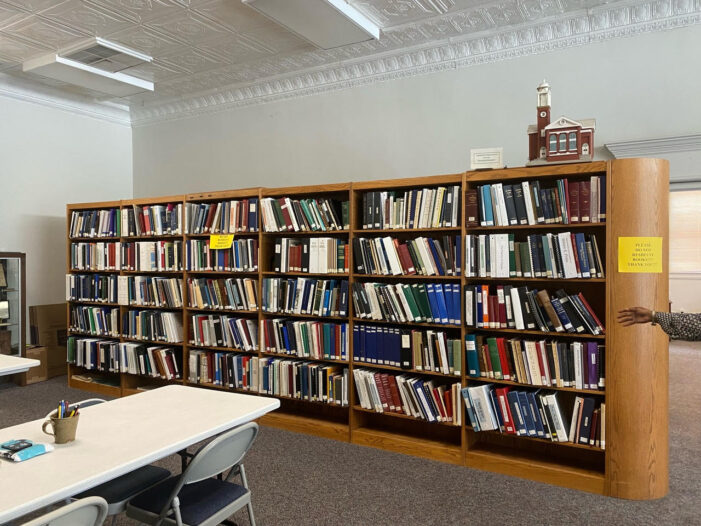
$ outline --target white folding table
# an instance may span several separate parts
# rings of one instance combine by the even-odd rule
[[[54,445],[55,449],[50,453],[19,463],[0,461],[0,524],[67,498],[179,451],[189,446],[257,418],[279,407],[278,399],[175,385],[170,385],[82,409],[75,441],[64,445]],[[42,419],[0,430],[0,443],[13,439],[28,439],[36,442],[53,443],[53,438],[41,432]]]
[[[9,355],[0,354],[0,376],[8,375],[25,372],[29,370],[29,368],[35,367],[40,365],[40,361],[38,360]]]

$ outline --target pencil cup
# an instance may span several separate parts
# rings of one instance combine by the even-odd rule
[[[78,423],[79,415],[75,415],[71,417],[63,418],[57,418],[56,416],[52,415],[49,420],[45,421],[42,426],[42,431],[47,434],[54,436],[54,440],[56,444],[64,444],[75,440],[75,437]],[[50,425],[52,427],[53,433],[48,431],[46,427]]]

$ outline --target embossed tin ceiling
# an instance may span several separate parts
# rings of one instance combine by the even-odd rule
[[[235,0],[0,0],[0,72],[86,95],[85,91],[21,72],[21,62],[89,36],[99,36],[153,56],[153,63],[140,66],[138,74],[151,76],[156,84],[155,92],[136,95],[123,100],[148,118],[193,97],[207,97],[212,104],[260,98],[279,93],[288,93],[357,78],[371,78],[387,71],[415,68],[433,60],[441,62],[523,47],[563,39],[591,41],[599,31],[681,17],[694,17],[684,23],[698,22],[701,4],[694,0],[655,0],[643,2],[592,0],[507,0],[501,1],[463,0],[347,0],[383,28],[382,39],[329,50],[318,49]],[[102,94],[86,93],[94,99],[107,100]]]

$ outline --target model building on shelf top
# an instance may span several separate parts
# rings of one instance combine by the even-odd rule
[[[551,122],[550,117],[551,104],[550,87],[545,79],[537,88],[538,93],[537,124],[528,126],[529,146],[529,161],[526,165],[537,165],[550,163],[580,162],[593,160],[593,141],[595,126],[595,119],[583,119],[578,121],[562,116]]]

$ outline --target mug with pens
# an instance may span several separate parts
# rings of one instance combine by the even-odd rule
[[[42,431],[47,434],[54,436],[55,443],[60,444],[71,442],[75,439],[79,416],[79,405],[72,407],[67,400],[61,400],[56,411],[49,416],[49,420],[45,421],[42,426]],[[50,425],[54,433],[48,431],[46,427]]]

